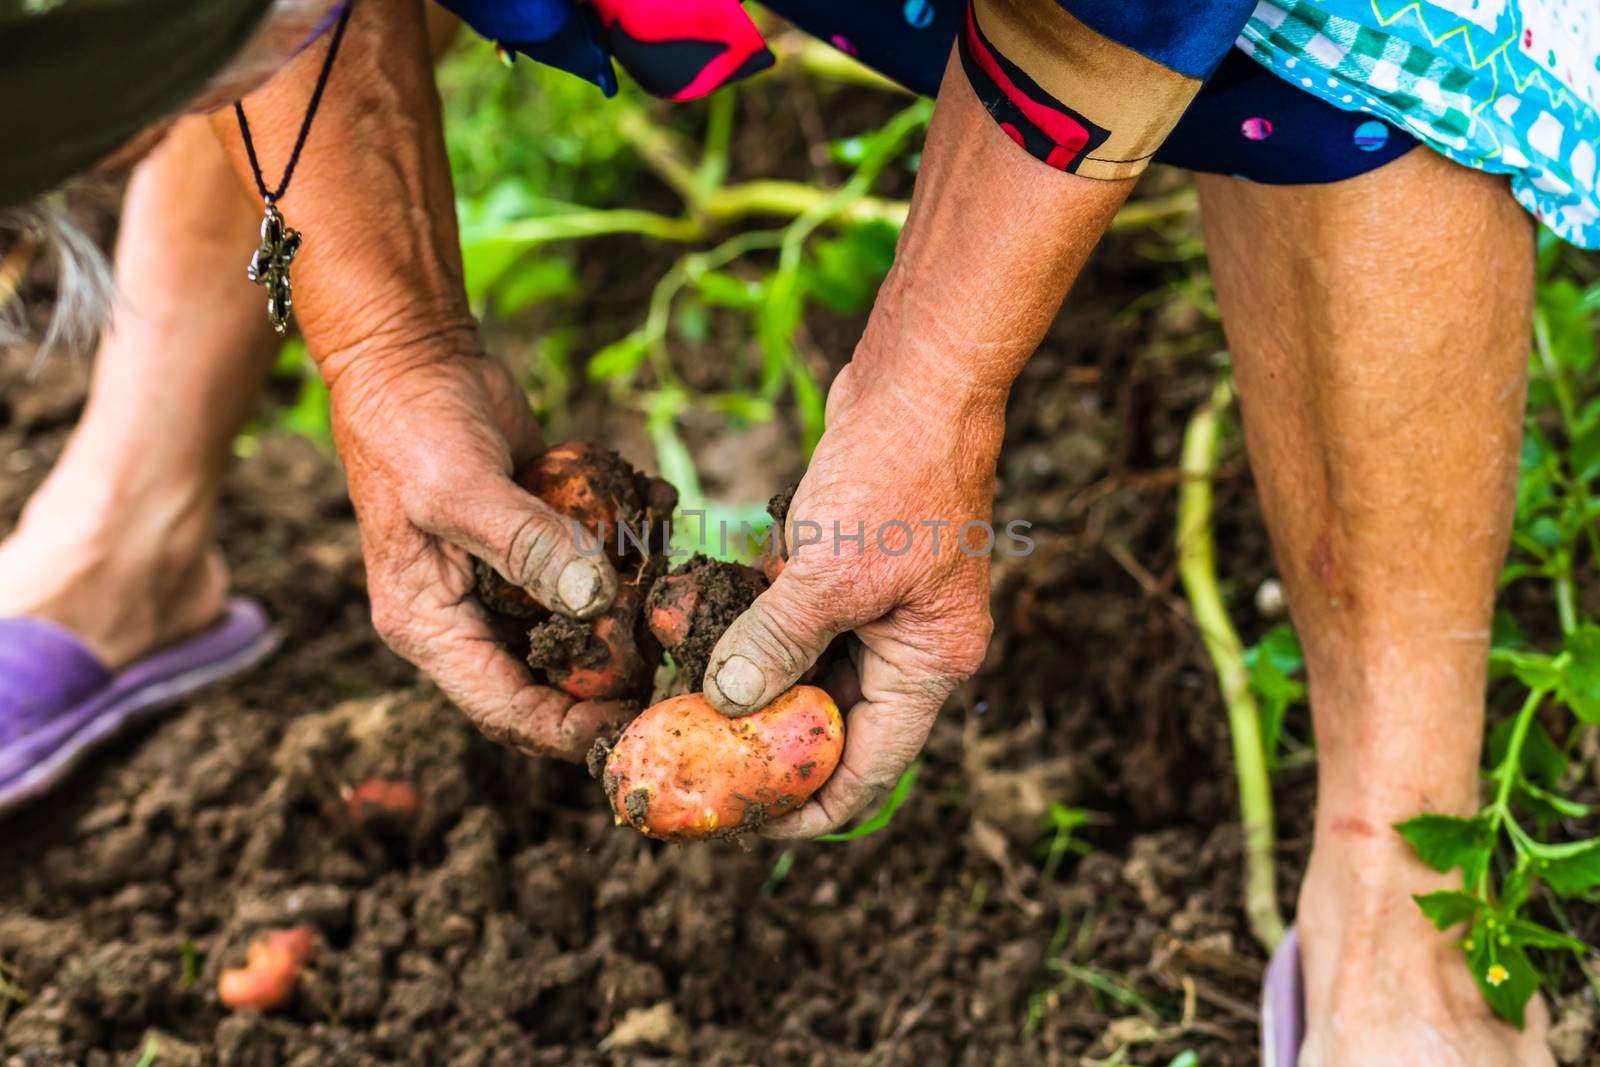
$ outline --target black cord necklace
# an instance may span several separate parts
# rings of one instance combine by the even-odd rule
[[[289,268],[302,243],[301,234],[288,226],[276,205],[286,192],[310,132],[311,126],[330,76],[333,63],[354,6],[354,0],[348,0],[339,16],[306,113],[281,180],[273,191],[267,189],[242,102],[235,100],[234,108],[257,188],[265,208],[260,234],[260,245],[253,255],[247,271],[248,280],[265,287],[268,296],[267,311],[269,320],[278,334],[285,334],[292,314],[292,290]]]

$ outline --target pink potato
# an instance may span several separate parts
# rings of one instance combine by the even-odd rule
[[[618,821],[657,839],[678,841],[737,835],[798,807],[830,778],[839,761],[844,746],[844,725],[839,710],[827,693],[812,686],[795,686],[757,713],[740,718],[723,717],[700,692],[674,697],[648,708],[631,723],[606,760],[603,781]]]
[[[313,932],[304,926],[270,931],[263,937],[253,939],[247,948],[247,961],[244,967],[224,970],[220,975],[218,991],[222,1004],[231,1009],[250,1008],[265,1012],[282,1005],[294,992],[313,947]]]
[[[341,786],[340,795],[350,816],[357,824],[384,819],[403,819],[415,814],[421,805],[421,799],[415,787],[405,780],[373,775],[355,786]]]

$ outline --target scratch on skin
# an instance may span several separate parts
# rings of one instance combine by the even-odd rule
[[[1337,572],[1330,533],[1325,530],[1318,538],[1312,550],[1311,565],[1317,580],[1328,594],[1330,606],[1337,608],[1342,604],[1339,576]]]
[[[1330,823],[1329,829],[1334,834],[1368,838],[1376,837],[1378,833],[1377,829],[1367,820],[1356,817],[1341,816],[1333,818]]]

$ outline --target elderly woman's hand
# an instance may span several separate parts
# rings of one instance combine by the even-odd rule
[[[578,703],[560,691],[535,685],[530,670],[500,646],[474,594],[473,555],[559,613],[588,617],[606,608],[617,579],[603,559],[578,555],[564,520],[512,482],[513,466],[543,450],[543,442],[523,393],[503,366],[482,356],[464,291],[453,198],[420,0],[364,0],[356,8],[301,168],[281,208],[306,242],[293,270],[296,316],[331,392],[334,431],[360,524],[374,623],[388,644],[425,671],[493,739],[529,752],[581,760],[594,736],[627,717],[617,705]],[[321,62],[321,49],[308,50],[246,101],[258,153],[278,166],[289,157]],[[221,115],[215,124],[249,189],[252,174],[231,115]],[[240,272],[251,249],[240,249]]]
[[[920,749],[946,696],[979,665],[989,634],[987,553],[990,535],[1001,551],[1026,548],[1003,532],[970,527],[965,551],[958,539],[963,523],[989,518],[1006,395],[1053,317],[1069,284],[1133,183],[1092,181],[1040,166],[1000,132],[952,59],[931,125],[905,230],[856,356],[829,393],[827,430],[791,506],[789,526],[798,541],[820,535],[820,543],[803,548],[714,650],[706,680],[706,695],[727,715],[748,714],[792,684],[839,632],[854,631],[861,700],[848,710],[846,748],[839,769],[812,802],[766,828],[776,836],[809,837],[840,825],[891,785]],[[894,519],[909,524],[912,537],[891,526],[880,544],[877,530]],[[864,544],[841,540],[866,524]]]
[[[430,359],[378,358],[369,352],[336,379],[332,391],[333,423],[361,530],[374,625],[390,647],[428,673],[491,739],[534,754],[581,760],[596,735],[625,721],[628,711],[618,704],[578,703],[560,691],[535,685],[529,670],[500,646],[475,595],[472,555],[480,558],[556,612],[586,618],[606,608],[616,590],[616,576],[603,556],[578,554],[567,521],[510,480],[514,466],[543,450],[542,438],[523,394],[503,365],[465,349],[457,355],[433,347]]]
[[[846,746],[838,769],[810,803],[765,828],[772,837],[809,837],[836,828],[893,785],[921,748],[945,699],[981,662],[992,628],[988,608],[990,527],[994,472],[1003,430],[1004,392],[968,388],[956,378],[898,381],[886,376],[855,376],[853,363],[832,386],[828,403],[828,428],[790,506],[786,526],[790,557],[774,583],[728,631],[713,652],[706,678],[706,696],[725,714],[751,713],[796,682],[841,631],[854,631],[859,700],[847,710]]]

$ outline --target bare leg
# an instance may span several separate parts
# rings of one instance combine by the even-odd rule
[[[233,438],[254,407],[279,345],[265,320],[263,292],[244,278],[244,266],[256,242],[260,210],[247,198],[205,118],[183,120],[137,169],[127,192],[115,258],[119,299],[114,321],[97,352],[87,409],[60,461],[26,508],[17,531],[0,546],[0,617],[31,614],[71,628],[108,664],[120,665],[204,627],[222,612],[227,575],[212,545],[218,493]]]
[[[61,460],[26,507],[17,531],[0,545],[0,617],[27,615],[56,621],[74,632],[109,666],[122,665],[207,626],[224,607],[228,577],[212,544],[218,495],[233,439],[253,409],[280,344],[266,324],[264,292],[245,279],[244,267],[257,242],[261,208],[252,190],[243,189],[206,116],[182,119],[136,170],[125,199],[116,256],[117,312],[97,354],[88,407]],[[460,25],[445,9],[430,4],[427,22],[435,57],[444,54]]]
[[[1333,185],[1272,188],[1214,176],[1201,179],[1206,234],[1241,392],[1247,440],[1278,562],[1305,647],[1320,762],[1315,841],[1299,904],[1310,1030],[1301,1066],[1486,1067],[1549,1064],[1542,1005],[1522,1035],[1492,1018],[1450,940],[1425,922],[1410,895],[1447,887],[1459,877],[1438,875],[1417,862],[1390,825],[1425,810],[1466,815],[1475,810],[1491,606],[1511,524],[1527,361],[1533,272],[1531,226],[1500,180],[1456,166],[1420,149],[1369,175]]]

